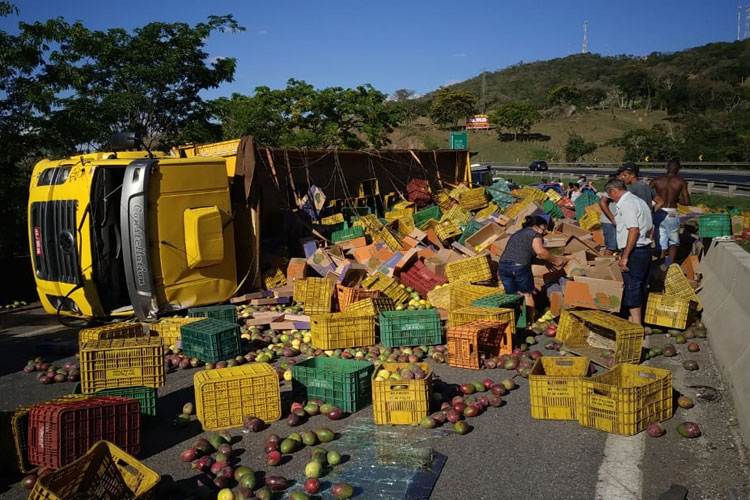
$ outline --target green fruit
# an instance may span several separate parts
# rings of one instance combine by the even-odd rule
[[[316,444],[317,444],[317,437],[314,432],[308,431],[304,431],[301,433],[302,441],[303,443],[308,446],[312,446]]]
[[[328,464],[334,466],[339,464],[341,460],[341,456],[340,453],[334,450],[332,450],[327,453],[327,460]]]
[[[280,452],[283,454],[287,454],[292,453],[296,450],[298,446],[298,442],[295,440],[287,438],[282,441],[280,445]]]
[[[311,458],[312,460],[322,465],[326,465],[327,463],[327,452],[324,450],[316,450],[312,453]]]
[[[225,444],[225,440],[220,436],[218,434],[214,434],[209,437],[209,442],[214,448],[214,449],[218,450],[221,445]]]
[[[302,437],[300,434],[295,432],[296,433],[291,433],[288,437],[288,439],[291,439],[296,441],[299,443],[303,443]]]
[[[337,483],[332,486],[331,491],[332,495],[337,499],[344,499],[349,498],[353,496],[353,488],[350,484],[346,483]]]
[[[302,492],[297,491],[290,494],[290,500],[309,500],[310,498],[308,495]]]
[[[305,473],[306,477],[311,478],[320,478],[322,471],[322,466],[319,462],[315,461],[310,461],[305,467]]]
[[[176,427],[180,428],[184,427],[188,425],[190,421],[190,416],[185,414],[180,414],[177,418],[175,422]]]
[[[335,436],[334,432],[326,428],[322,428],[324,429],[319,429],[315,431],[315,435],[316,434],[320,442],[325,443],[333,441]]]
[[[273,493],[270,488],[264,486],[255,492],[257,500],[271,500],[273,495]]]
[[[235,480],[239,482],[242,477],[246,475],[254,475],[254,471],[253,470],[249,468],[244,466],[240,466],[235,470],[234,475]]]
[[[478,381],[474,381],[470,383],[473,385],[476,392],[484,392],[487,390],[483,383]]]
[[[238,482],[241,487],[248,488],[252,490],[255,488],[256,484],[255,473],[247,474],[242,476]]]
[[[325,403],[319,407],[319,412],[324,415],[326,415],[330,412],[333,407],[333,405],[326,403]]]

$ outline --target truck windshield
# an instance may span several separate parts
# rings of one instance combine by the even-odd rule
[[[120,205],[122,184],[126,165],[97,167],[94,175],[90,200],[90,209],[93,275],[100,302],[106,314],[131,305],[125,278],[124,270],[120,224]]]

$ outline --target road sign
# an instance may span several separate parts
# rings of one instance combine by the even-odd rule
[[[468,149],[468,141],[466,132],[450,132],[450,149],[458,149],[463,150]]]

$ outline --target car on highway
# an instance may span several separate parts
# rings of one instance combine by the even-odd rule
[[[546,161],[532,161],[529,166],[529,170],[534,171],[547,171],[548,169],[548,165]]]

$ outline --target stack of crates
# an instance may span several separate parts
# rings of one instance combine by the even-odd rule
[[[166,349],[172,346],[177,346],[177,342],[181,339],[181,327],[204,319],[199,317],[190,318],[176,317],[167,317],[159,320],[158,322],[149,324],[149,336],[161,338]]]
[[[507,330],[511,335],[515,335],[516,331],[515,320],[515,311],[512,309],[469,306],[462,308],[449,311],[448,327],[453,327],[458,326],[478,320],[488,320],[499,321],[507,323]]]
[[[241,339],[240,328],[237,324],[210,318],[206,318],[196,322],[181,326],[181,342],[184,355],[193,358],[197,358],[205,362],[215,363],[231,359],[242,354],[241,349]]]
[[[82,394],[89,394],[108,389],[143,387],[159,388],[165,384],[164,361],[164,346],[160,338],[141,337],[132,338],[92,341],[85,342],[80,345],[81,383]]]
[[[533,201],[542,202],[548,199],[547,194],[535,187],[529,185],[525,185],[519,190],[517,194],[520,198]]]
[[[251,363],[230,367],[196,372],[194,379],[194,387],[197,417],[205,431],[225,429],[242,426],[244,417],[251,416],[259,418],[265,422],[272,422],[281,418],[281,404],[279,378],[273,367],[265,363]]]
[[[442,213],[439,206],[430,206],[432,207],[425,208],[413,214],[412,216],[416,227],[420,228],[422,226],[429,220],[440,220],[442,216]]]
[[[349,304],[368,298],[375,298],[380,296],[381,292],[378,290],[370,290],[362,288],[356,288],[348,287],[338,284],[336,286],[336,293],[339,311],[344,312]]]
[[[494,294],[474,300],[470,305],[478,307],[501,308],[513,308],[516,312],[516,326],[519,328],[525,328],[528,326],[525,300],[522,295],[514,294]]]
[[[585,214],[579,218],[579,223],[580,227],[588,231],[593,231],[600,228],[600,219],[601,215],[598,210],[586,210]]]
[[[103,439],[113,443],[134,455],[140,452],[140,406],[138,402],[130,399],[113,396],[101,396],[63,402],[54,402],[38,404],[31,408],[29,415],[28,434],[28,456],[30,464],[53,469],[57,469],[70,463],[82,456],[97,442]]]
[[[458,326],[452,326],[447,329],[446,339],[448,355],[447,362],[450,366],[478,370],[482,368],[480,364],[480,354],[484,354],[485,358],[489,358],[512,353],[512,335],[509,330],[509,325],[506,321],[488,320],[477,320]]]
[[[725,212],[721,214],[704,214],[699,216],[698,224],[699,226],[698,230],[700,238],[712,238],[725,236],[729,236],[732,234],[731,223],[731,216]]]
[[[293,393],[295,397],[304,400],[308,400],[316,398],[333,405],[348,413],[354,413],[368,406],[372,402],[371,377],[375,367],[371,362],[333,358],[314,357],[292,365],[292,371]]]
[[[362,281],[361,285],[365,288],[372,290],[379,290],[384,295],[391,298],[396,304],[403,304],[409,301],[410,297],[409,293],[402,288],[397,280],[382,273],[378,272]]]
[[[373,317],[377,318],[381,311],[393,311],[397,308],[394,302],[390,297],[384,296],[368,298],[349,304],[344,312],[371,314]]]
[[[493,277],[490,265],[490,257],[487,253],[473,257],[456,260],[450,262],[445,265],[445,274],[447,279],[451,282],[467,281],[473,283],[491,280]]]
[[[427,294],[427,299],[432,306],[439,309],[450,309],[451,291],[457,284],[448,283],[435,288]]]
[[[415,203],[416,206],[421,208],[431,201],[431,195],[429,183],[426,179],[421,179],[415,178],[410,180],[407,186],[407,196],[409,201]]]
[[[328,350],[375,345],[375,316],[369,312],[343,312],[315,315],[311,317],[310,328],[312,347]]]
[[[436,225],[435,230],[436,235],[442,242],[447,244],[454,239],[462,234],[462,231],[456,221],[452,219],[447,219],[442,221]]]
[[[590,363],[588,357],[569,357],[542,357],[536,361],[529,374],[529,386],[531,410],[531,416],[536,419],[563,420],[577,420],[576,409],[576,401],[579,380],[587,375]]]
[[[599,197],[595,194],[587,192],[582,194],[574,201],[576,219],[580,220],[586,213],[586,208],[599,203]]]
[[[542,210],[549,215],[555,218],[559,219],[563,218],[563,213],[562,208],[558,206],[555,202],[550,199],[545,201],[542,205]]]
[[[456,224],[467,224],[472,217],[471,213],[463,209],[458,206],[452,206],[449,210],[445,211],[441,219],[441,222],[448,221],[452,221]]]
[[[458,283],[450,289],[450,297],[449,310],[455,310],[472,305],[475,300],[485,297],[497,294],[500,290],[496,287],[492,287],[468,284],[466,283]]]
[[[481,209],[487,207],[488,203],[485,187],[479,187],[462,191],[458,194],[457,200],[460,206],[463,210],[472,211]]]
[[[376,425],[418,425],[421,419],[429,415],[432,389],[432,381],[433,375],[430,365],[426,363],[415,363],[425,374],[424,379],[406,379],[397,381],[377,379],[378,372],[384,370],[393,373],[397,373],[401,370],[409,367],[410,363],[383,363],[372,373],[372,396],[374,420]]]
[[[439,311],[432,309],[427,310],[416,310],[386,311],[380,312],[379,318],[381,343],[387,347],[394,347],[424,345],[439,345],[442,341],[442,331]]]
[[[609,371],[589,378],[581,378],[578,383],[576,415],[580,425],[608,432],[627,436],[634,435],[646,429],[649,424],[663,421],[671,418],[673,401],[672,373],[668,370],[630,364],[618,364]]]
[[[157,389],[149,387],[127,387],[125,388],[105,389],[85,396],[115,396],[137,400],[140,404],[140,411],[142,415],[157,416]],[[77,383],[74,388],[72,394],[77,395],[81,393],[80,383]]]
[[[221,305],[201,307],[197,307],[188,309],[188,317],[193,318],[210,318],[236,324],[237,322],[237,310],[234,305],[228,304],[230,305]]]

